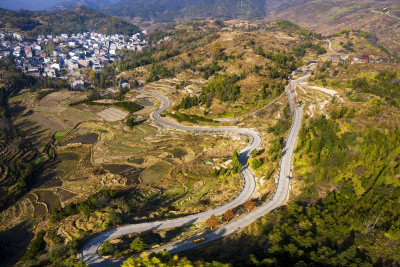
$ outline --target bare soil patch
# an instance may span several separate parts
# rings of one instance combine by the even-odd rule
[[[44,116],[37,112],[33,112],[33,114],[29,116],[29,119],[33,120],[45,127],[53,131],[61,131],[66,129],[67,127],[64,126],[59,123],[52,120],[45,116]]]
[[[112,107],[107,109],[106,109],[98,113],[97,114],[105,120],[109,122],[119,121],[125,119],[128,114],[128,113],[119,109]]]

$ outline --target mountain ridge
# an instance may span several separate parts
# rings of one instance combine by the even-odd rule
[[[30,37],[35,37],[41,34],[79,33],[92,30],[100,33],[111,34],[119,33],[129,35],[136,33],[140,31],[139,27],[116,17],[106,15],[92,9],[85,7],[78,7],[78,8],[57,12],[47,13],[49,12],[38,12],[22,10],[18,11],[13,11],[4,9],[0,9],[0,22],[1,20],[0,28],[7,29],[18,29],[24,32]]]

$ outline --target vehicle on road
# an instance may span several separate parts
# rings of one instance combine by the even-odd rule
[[[199,243],[205,240],[205,239],[206,238],[203,237],[193,240],[193,243]]]

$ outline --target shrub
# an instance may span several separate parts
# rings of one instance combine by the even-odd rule
[[[147,245],[145,243],[140,237],[136,237],[131,243],[130,245],[130,249],[136,252],[142,252],[145,248],[146,250]]]

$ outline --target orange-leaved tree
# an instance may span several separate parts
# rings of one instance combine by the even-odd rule
[[[255,203],[251,200],[249,200],[244,203],[244,208],[248,211],[250,211],[256,208],[256,207]]]
[[[233,209],[228,209],[223,215],[223,217],[225,221],[229,221],[233,219],[234,218],[234,214],[232,210]]]
[[[210,228],[212,229],[213,228],[217,227],[219,224],[219,222],[214,213],[213,215],[212,213],[211,217],[206,220],[205,225]]]

